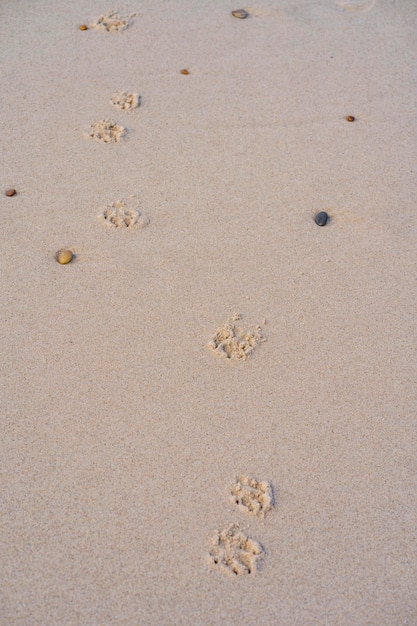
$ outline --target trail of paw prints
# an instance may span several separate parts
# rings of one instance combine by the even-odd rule
[[[90,129],[86,136],[98,143],[104,144],[117,143],[126,137],[128,133],[128,129],[109,118],[103,118],[91,124]],[[141,97],[137,93],[125,91],[116,91],[113,95],[110,101],[114,107],[124,112],[130,112],[139,107],[141,102]]]
[[[211,545],[209,553],[209,560],[213,566],[226,573],[237,575],[251,574],[257,571],[258,564],[265,553],[263,546],[257,541],[246,536],[237,523],[230,523],[221,530],[216,531],[211,540]],[[269,481],[259,481],[252,477],[245,475],[237,478],[231,489],[231,495],[235,504],[243,511],[263,519],[268,512],[274,507],[274,497],[272,485]]]
[[[86,137],[103,144],[118,143],[128,135],[128,129],[109,118],[104,118],[92,123]],[[109,10],[90,26],[91,29],[112,32],[118,32],[126,30],[133,22],[133,18],[139,15],[138,13],[133,13],[123,16],[114,10]],[[127,91],[116,91],[111,98],[111,104],[116,108],[124,112],[130,112],[139,107],[141,103],[141,98],[138,93]],[[88,30],[88,25],[81,25],[80,30]]]
[[[261,327],[257,326],[252,329],[244,329],[238,323],[242,318],[241,314],[237,313],[222,326],[218,328],[208,346],[218,356],[229,359],[245,360],[250,357],[258,345],[266,340],[262,333]]]
[[[241,476],[237,478],[231,490],[232,500],[241,510],[256,516],[263,518],[274,507],[274,497],[271,483],[267,481],[258,481],[254,478],[249,476]]]
[[[117,143],[127,137],[128,129],[109,118],[103,118],[91,124],[89,131],[85,136],[90,139],[98,143],[104,144]],[[141,102],[141,97],[137,93],[125,91],[119,91],[114,93],[110,101],[113,106],[123,112],[130,112],[139,107]]]
[[[138,209],[130,208],[126,205],[124,201],[120,201],[112,203],[106,207],[99,217],[108,225],[113,228],[141,229],[145,227],[150,223],[150,219],[142,214]]]
[[[216,532],[212,538],[209,556],[212,564],[225,573],[238,576],[251,574],[256,572],[258,562],[264,553],[261,544],[245,535],[241,530],[238,524],[231,523],[221,530]]]

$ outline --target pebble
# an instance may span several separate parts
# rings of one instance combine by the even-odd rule
[[[73,254],[71,250],[65,249],[60,249],[56,254],[56,259],[58,263],[63,265],[71,262],[73,258]]]
[[[350,115],[347,115],[345,119],[349,122],[354,122],[356,118],[354,116]]]
[[[243,9],[238,9],[240,10],[235,10],[231,12],[232,16],[239,19],[244,19],[248,17],[249,15],[247,11]]]
[[[329,217],[327,213],[323,211],[316,214],[315,219],[315,223],[319,226],[325,226],[327,222]]]
[[[79,26],[79,29],[82,31],[88,30],[88,26],[84,24],[83,24]]]
[[[188,75],[190,73],[188,69],[182,69],[181,72],[181,74],[186,75]]]
[[[16,195],[16,190],[12,188],[5,190],[5,195],[9,197]]]

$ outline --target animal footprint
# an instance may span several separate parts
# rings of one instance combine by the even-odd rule
[[[268,481],[259,481],[249,476],[240,476],[236,481],[231,490],[233,501],[243,510],[259,517],[264,517],[266,513],[272,509],[274,505],[274,500],[272,486]]]
[[[252,354],[258,344],[266,340],[262,334],[260,325],[251,330],[244,330],[235,323],[241,320],[241,314],[235,314],[232,318],[221,327],[217,329],[216,333],[208,345],[215,353],[223,358],[245,360]]]
[[[264,553],[262,546],[256,541],[249,538],[241,531],[239,525],[231,523],[222,530],[216,532],[211,541],[212,545],[209,554],[211,562],[225,572],[229,574],[240,575],[250,574],[255,572],[257,568],[257,563]]]
[[[131,111],[134,109],[139,107],[141,99],[137,93],[125,92],[118,91],[114,94],[111,99],[111,103],[116,107],[121,110],[126,111]]]
[[[150,221],[148,217],[144,216],[137,210],[128,208],[122,200],[109,205],[102,213],[101,218],[110,225],[119,228],[143,228],[148,225]]]
[[[347,2],[342,1],[334,0],[338,6],[345,10],[356,12],[367,12],[374,8],[376,4],[377,0],[354,0]]]
[[[91,125],[88,137],[99,143],[112,143],[119,142],[127,133],[127,129],[118,125],[110,119],[102,119]]]
[[[135,13],[125,16],[121,16],[118,12],[114,11],[109,11],[100,17],[97,22],[93,23],[91,27],[96,30],[101,30],[109,32],[118,32],[126,30],[130,26],[132,22],[132,18],[139,15]]]

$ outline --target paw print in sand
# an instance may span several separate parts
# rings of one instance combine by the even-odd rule
[[[268,511],[272,509],[274,505],[274,500],[272,486],[268,481],[259,481],[249,476],[240,476],[236,481],[231,490],[232,498],[235,503],[243,510],[259,517],[264,517]]]
[[[222,327],[218,328],[213,338],[208,345],[218,356],[229,359],[233,359],[246,360],[253,352],[259,343],[265,341],[260,325],[251,330],[247,330],[240,328],[237,324],[241,319],[241,315],[237,313],[228,321]]]
[[[112,119],[102,119],[92,124],[89,132],[86,136],[99,143],[117,143],[127,135],[127,129],[117,124]]]
[[[110,32],[118,32],[126,30],[130,26],[132,22],[132,18],[137,16],[138,14],[135,13],[125,16],[120,15],[117,11],[110,10],[105,14],[100,17],[97,21],[90,26],[96,30],[100,30]]]
[[[261,557],[264,551],[261,545],[257,542],[247,537],[240,529],[239,525],[231,523],[222,530],[216,532],[211,541],[212,545],[209,554],[210,560],[212,564],[228,574],[241,575],[250,574],[255,572],[257,568],[257,562]]]
[[[119,91],[114,93],[111,99],[111,104],[117,108],[124,111],[129,112],[140,106],[141,98],[137,93],[123,91]]]
[[[137,210],[128,208],[122,200],[111,204],[105,209],[100,217],[111,226],[118,228],[143,228],[149,224],[150,220],[144,216]]]

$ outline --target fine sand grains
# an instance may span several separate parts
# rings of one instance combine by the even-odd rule
[[[273,508],[274,504],[273,490],[271,484],[267,481],[258,481],[254,478],[249,476],[241,476],[236,479],[236,482],[231,489],[232,499],[238,506],[242,510],[256,516],[263,517]]]
[[[244,330],[235,323],[241,321],[241,316],[238,312],[222,326],[217,329],[214,336],[208,345],[218,356],[229,359],[245,360],[250,357],[259,343],[266,341],[266,339],[262,334],[261,326],[257,326],[251,330]]]
[[[110,32],[118,32],[126,30],[132,23],[132,19],[139,14],[133,13],[129,15],[125,16],[121,16],[116,10],[110,10],[103,15],[94,23],[91,26],[92,29],[105,31]]]
[[[135,228],[140,229],[145,227],[150,223],[150,219],[142,214],[139,210],[130,208],[126,205],[124,201],[110,203],[100,216],[102,220],[112,227],[117,228],[127,228],[131,229]]]
[[[231,523],[221,530],[216,532],[212,538],[209,556],[211,563],[227,574],[242,575],[250,574],[256,571],[257,567],[257,563],[263,554],[263,547],[256,541],[251,539],[242,532],[238,524]]]
[[[127,133],[127,129],[117,124],[110,119],[103,119],[91,124],[90,131],[87,136],[99,143],[118,143]]]
[[[139,107],[140,103],[140,96],[136,93],[124,91],[119,91],[112,95],[111,104],[120,110],[127,112],[129,112]]]

